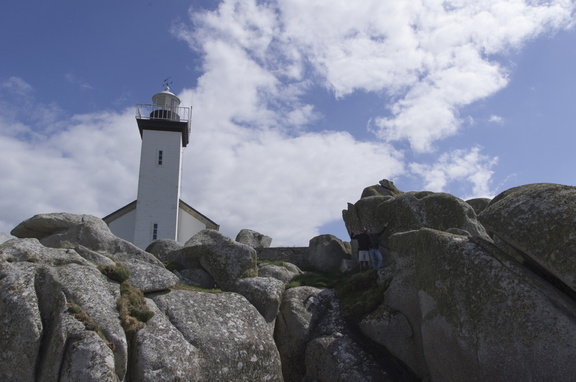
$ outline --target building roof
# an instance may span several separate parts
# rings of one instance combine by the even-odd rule
[[[219,229],[219,225],[180,199],[179,202],[179,208],[185,211],[207,226],[209,228],[217,230]],[[134,201],[117,210],[102,218],[107,224],[109,224],[124,215],[136,209],[137,204],[137,200]]]

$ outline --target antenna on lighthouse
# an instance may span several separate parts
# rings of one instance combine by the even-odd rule
[[[173,81],[169,81],[171,77],[171,76],[165,79],[164,79],[163,83],[163,87],[165,91],[170,91],[170,87],[169,85],[173,83]]]

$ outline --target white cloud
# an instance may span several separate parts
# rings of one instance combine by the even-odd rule
[[[109,213],[135,198],[139,152],[139,138],[132,109],[119,113],[104,112],[46,121],[34,118],[27,124],[12,118],[24,119],[21,115],[4,116],[0,120],[0,179],[0,195],[7,196],[0,199],[2,214],[0,221],[0,231],[9,232],[16,224],[38,213],[57,212],[83,213],[99,216]],[[37,103],[32,97],[28,102],[35,109],[49,109],[52,107]],[[58,129],[46,126],[58,125]]]
[[[491,115],[489,118],[489,122],[494,123],[500,125],[504,124],[504,120],[501,116],[495,115]]]
[[[372,129],[382,139],[389,142],[406,139],[417,153],[434,151],[434,142],[455,134],[459,128],[458,108],[489,96],[507,85],[507,71],[493,56],[521,47],[526,41],[543,33],[571,26],[574,3],[566,0],[539,2],[516,0],[491,0],[479,2],[475,0],[411,2],[372,0],[334,3],[328,0],[307,1],[295,0],[260,2],[253,0],[225,0],[215,11],[195,14],[193,18],[196,28],[192,31],[179,30],[179,35],[207,54],[206,68],[210,70],[210,57],[215,40],[243,50],[248,58],[279,80],[290,72],[294,81],[302,78],[305,68],[310,68],[317,83],[333,91],[336,97],[344,97],[358,90],[390,94],[393,98],[389,114],[374,119]]]
[[[491,178],[493,173],[492,168],[498,163],[498,158],[481,154],[481,147],[474,147],[468,150],[455,150],[441,155],[435,163],[410,163],[408,167],[411,173],[421,176],[425,182],[424,188],[431,191],[440,192],[444,192],[451,184],[458,182],[460,187],[470,184],[471,189],[466,188],[460,190],[463,198],[466,199],[476,197],[494,197],[494,191],[490,188],[491,182]]]

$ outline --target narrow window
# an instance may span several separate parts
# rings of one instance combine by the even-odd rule
[[[159,224],[155,223],[153,225],[153,231],[152,238],[153,240],[157,240],[158,232],[158,225]]]
[[[158,152],[158,165],[162,165],[163,159],[163,152],[164,151],[160,150]]]

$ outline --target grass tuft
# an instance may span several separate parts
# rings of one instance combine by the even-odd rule
[[[137,331],[145,327],[145,323],[149,321],[153,316],[154,312],[150,311],[146,305],[143,293],[140,289],[132,287],[132,285],[127,281],[125,281],[120,284],[120,291],[121,295],[117,303],[122,327],[129,338],[132,338]]]
[[[128,268],[124,264],[120,263],[116,263],[115,265],[105,265],[107,266],[102,265],[98,266],[99,271],[112,280],[116,281],[121,283],[129,279],[130,275]]]
[[[184,283],[178,283],[172,288],[174,289],[187,290],[200,292],[215,293],[221,293],[222,291],[221,289],[215,288],[204,288],[199,286],[186,284]]]

